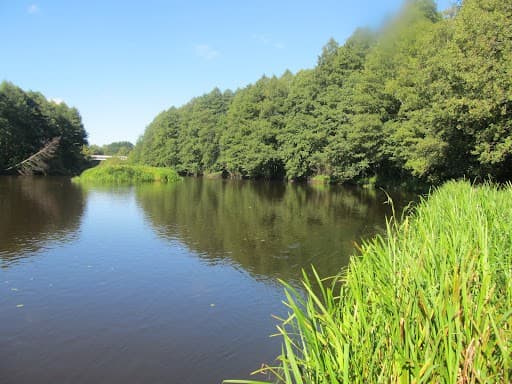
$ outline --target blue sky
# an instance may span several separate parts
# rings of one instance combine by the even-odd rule
[[[253,82],[263,75],[281,75],[287,68],[293,72],[314,66],[323,45],[332,37],[341,43],[359,26],[375,26],[400,7],[402,0],[298,0],[220,1],[168,0],[122,1],[96,0],[40,1],[0,0],[0,34],[2,41],[0,60],[0,80],[8,80],[26,90],[40,91],[49,98],[61,100],[79,109],[91,143],[100,144],[123,140],[135,142],[157,113],[173,105],[178,106],[216,87],[235,89]],[[438,0],[439,9],[446,9],[452,0]]]

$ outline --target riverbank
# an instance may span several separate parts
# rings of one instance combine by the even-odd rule
[[[83,183],[114,184],[131,184],[151,182],[175,183],[181,179],[175,170],[170,168],[154,167],[139,165],[123,164],[118,161],[106,161],[95,167],[85,170],[80,176],[72,178],[72,182]]]
[[[464,182],[449,182],[420,204],[413,213],[399,224],[393,221],[388,225],[387,236],[379,236],[361,247],[361,257],[354,257],[346,271],[340,276],[320,283],[303,278],[306,296],[286,284],[287,304],[290,314],[278,328],[283,340],[283,350],[278,367],[266,368],[263,372],[272,374],[276,381],[286,383],[417,382],[469,383],[474,382],[510,382],[512,378],[512,226],[512,187],[500,188],[487,185],[476,187]]]

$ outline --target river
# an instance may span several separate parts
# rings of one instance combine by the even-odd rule
[[[314,265],[322,276],[333,275],[347,264],[356,244],[385,229],[385,217],[392,212],[383,192],[357,188],[332,188],[265,182],[187,179],[175,185],[152,184],[133,187],[80,187],[63,178],[0,177],[0,382],[4,384],[33,383],[124,383],[218,383],[227,378],[266,379],[262,376],[251,377],[249,373],[265,362],[271,364],[280,351],[280,339],[268,336],[275,333],[277,321],[272,316],[285,314],[283,291],[278,278],[298,285],[302,269]],[[408,196],[393,194],[397,209],[401,209]]]

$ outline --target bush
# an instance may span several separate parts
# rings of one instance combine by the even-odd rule
[[[110,162],[106,161],[98,166],[85,171],[78,177],[73,178],[73,181],[81,183],[119,184],[133,184],[149,182],[157,182],[174,183],[181,179],[175,170],[168,168],[153,167],[138,165],[129,165],[116,161]]]

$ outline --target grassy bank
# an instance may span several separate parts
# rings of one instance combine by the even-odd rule
[[[512,187],[500,189],[490,186],[473,187],[466,183],[450,182],[435,192],[399,225],[389,224],[387,236],[376,238],[362,247],[361,256],[353,258],[347,270],[336,278],[322,281],[320,290],[316,282],[304,279],[305,295],[287,285],[286,292],[290,316],[278,327],[284,343],[279,367],[266,369],[280,383],[370,383],[374,382],[413,383],[512,383]]]
[[[172,168],[164,168],[125,164],[118,162],[111,162],[107,161],[96,167],[85,170],[80,176],[73,178],[73,182],[84,183],[113,184],[133,184],[149,182],[161,182],[172,183],[180,180],[179,175]]]

